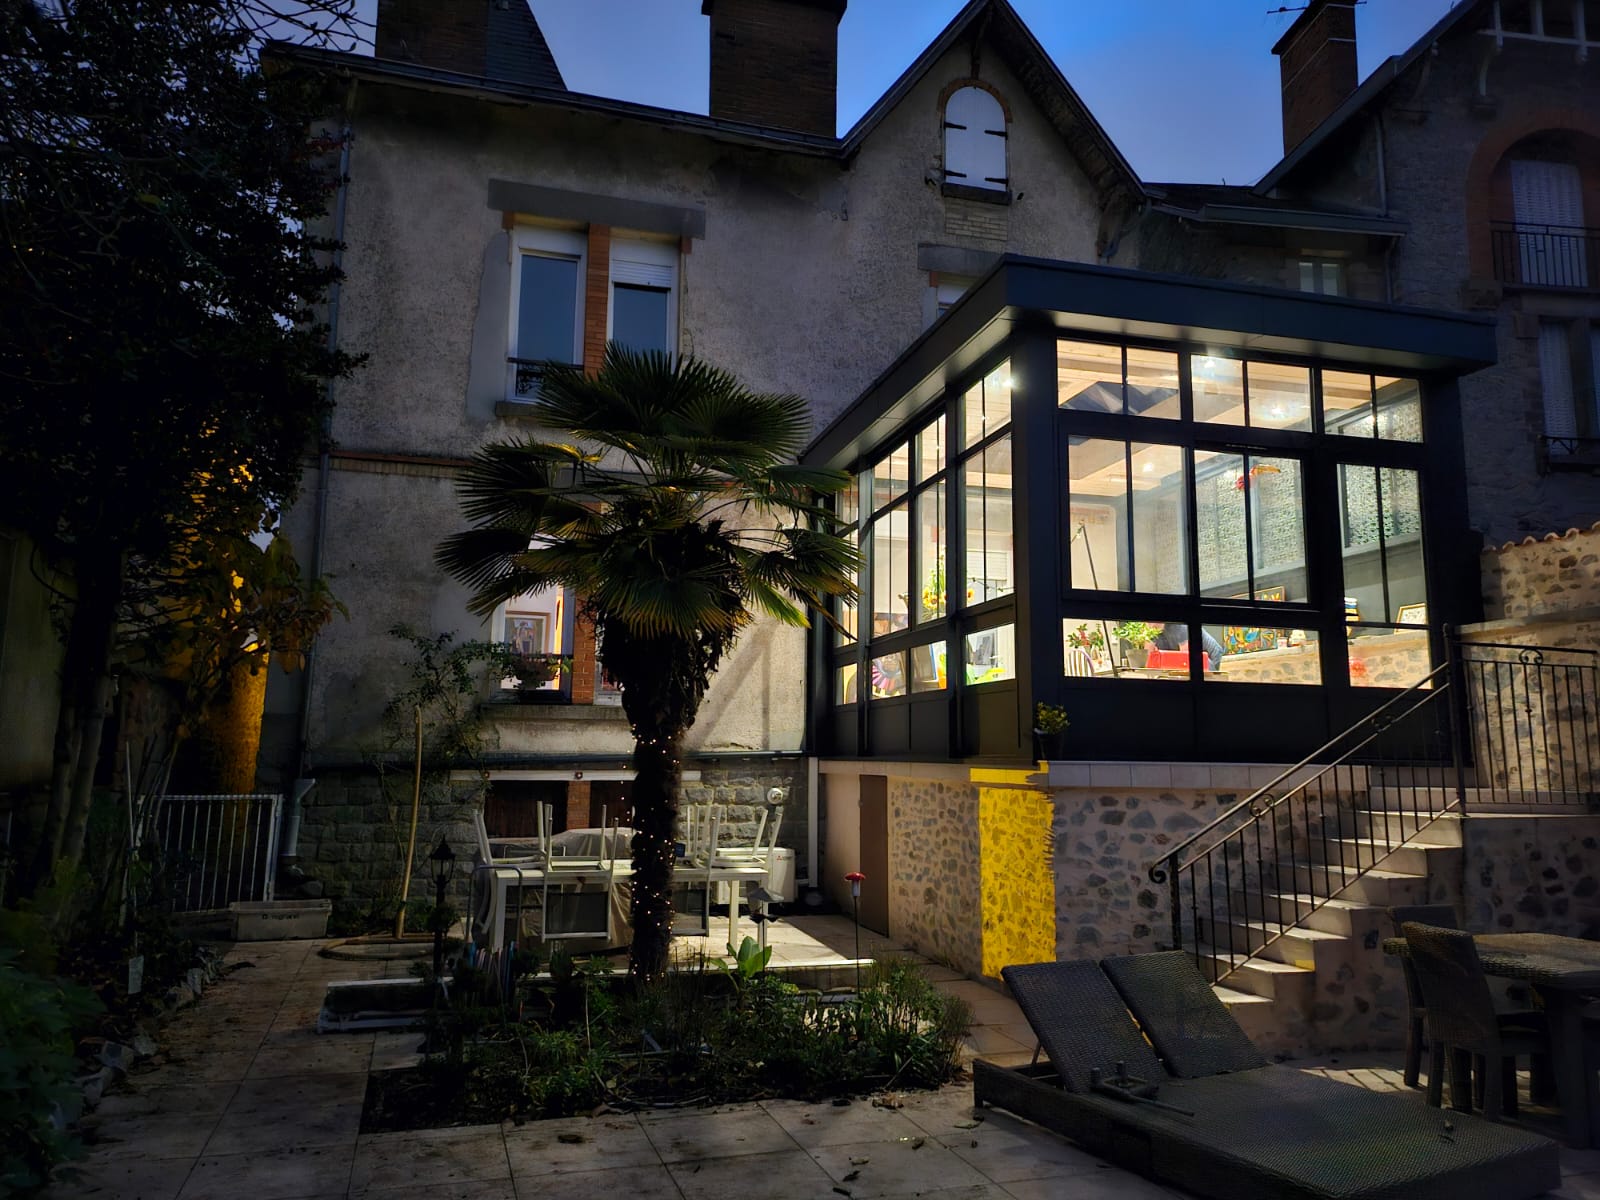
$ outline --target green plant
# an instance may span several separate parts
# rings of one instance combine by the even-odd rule
[[[475,527],[443,541],[436,556],[443,569],[472,589],[471,610],[485,617],[515,595],[559,585],[582,597],[597,632],[599,662],[619,685],[634,742],[632,799],[635,831],[630,970],[638,980],[658,980],[667,969],[671,922],[671,882],[683,739],[692,726],[715,670],[759,613],[791,626],[808,626],[808,611],[827,613],[832,596],[853,596],[860,555],[836,530],[839,523],[820,498],[848,486],[849,475],[796,463],[810,434],[811,414],[803,397],[753,393],[730,374],[691,357],[633,351],[613,343],[595,375],[568,368],[547,370],[529,417],[561,440],[500,443],[483,448],[461,475],[462,510]]]
[[[515,677],[522,688],[537,688],[572,671],[573,657],[565,654],[523,653],[507,647],[503,659],[504,671],[506,675]]]
[[[1114,636],[1132,649],[1141,649],[1153,641],[1162,632],[1162,626],[1142,621],[1121,621],[1113,629]]]
[[[1040,702],[1035,705],[1035,720],[1034,724],[1036,731],[1046,734],[1058,734],[1066,731],[1071,724],[1064,707]]]
[[[1091,626],[1087,623],[1079,623],[1067,636],[1067,640],[1070,645],[1089,650],[1103,649],[1105,645],[1105,637],[1102,629]]]
[[[73,1119],[82,1096],[75,1082],[74,1030],[101,1008],[91,992],[76,985],[44,978],[19,969],[14,950],[0,951],[0,1148],[0,1194],[28,1194],[45,1186],[54,1165],[77,1155],[77,1143],[52,1118],[57,1112]]]

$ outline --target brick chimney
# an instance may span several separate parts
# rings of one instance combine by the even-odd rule
[[[849,0],[703,0],[702,12],[710,17],[710,116],[829,137],[836,136],[837,27]]]
[[[526,0],[378,0],[374,53],[377,58],[412,63],[423,67],[539,87],[564,89],[564,81]]]
[[[1355,5],[1351,0],[1312,0],[1273,48],[1272,53],[1280,58],[1283,145],[1286,156],[1335,110],[1358,86]]]

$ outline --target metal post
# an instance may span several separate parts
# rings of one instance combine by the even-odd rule
[[[1455,792],[1460,811],[1464,813],[1466,808],[1464,778],[1466,759],[1464,744],[1465,727],[1470,727],[1470,701],[1465,683],[1464,665],[1461,657],[1456,628],[1452,625],[1444,625],[1443,630],[1447,667],[1447,686],[1453,693],[1446,707],[1451,729],[1452,764],[1455,772]]]

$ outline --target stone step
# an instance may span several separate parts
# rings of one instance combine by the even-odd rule
[[[1266,958],[1250,958],[1243,952],[1230,952],[1224,948],[1202,945],[1195,950],[1202,963],[1202,970],[1208,977],[1214,972],[1233,970],[1221,982],[1231,989],[1267,998],[1301,1012],[1309,1011],[1314,985],[1314,970]]]
[[[1361,871],[1352,866],[1342,868],[1336,864],[1302,862],[1288,863],[1288,871],[1280,870],[1279,890],[1308,889],[1320,896],[1331,896],[1378,907],[1423,902],[1426,894],[1426,876],[1418,873],[1396,871],[1381,867]]]
[[[1252,911],[1260,912],[1264,919],[1303,925],[1309,928],[1348,937],[1352,932],[1352,914],[1369,910],[1372,906],[1360,901],[1335,898],[1324,901],[1319,905],[1307,892],[1271,891],[1263,895],[1252,894],[1249,900]],[[1243,911],[1241,897],[1235,897],[1235,911]]]
[[[1357,827],[1362,835],[1392,841],[1403,839],[1415,844],[1454,846],[1461,846],[1461,823],[1459,813],[1453,811],[1440,816],[1415,809],[1398,808],[1389,810],[1375,809],[1358,810],[1356,814]]]
[[[1361,869],[1377,867],[1396,872],[1423,875],[1427,874],[1427,858],[1430,848],[1422,844],[1409,842],[1398,843],[1385,840],[1361,837],[1343,837],[1312,844],[1310,857],[1315,860]],[[1451,847],[1432,847],[1431,849],[1449,851]]]
[[[1238,952],[1259,951],[1260,957],[1306,969],[1315,970],[1318,943],[1341,943],[1347,940],[1343,935],[1281,921],[1237,917],[1214,931],[1215,944]]]

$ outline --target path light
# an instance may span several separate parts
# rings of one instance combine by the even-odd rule
[[[432,921],[434,932],[433,975],[435,986],[434,998],[444,986],[442,977],[443,961],[443,938],[445,929],[444,902],[446,889],[454,873],[456,856],[442,833],[440,841],[429,856],[436,893],[435,908]]]
[[[860,994],[860,944],[859,901],[865,875],[858,871],[848,873],[845,878],[850,883],[855,941],[855,963],[856,991],[858,999]]]

